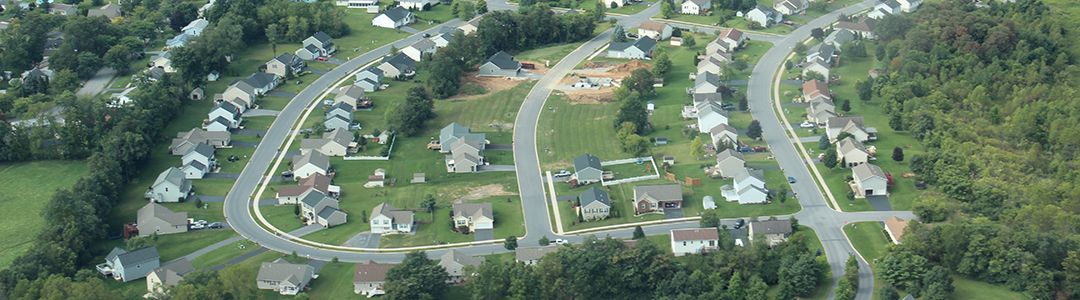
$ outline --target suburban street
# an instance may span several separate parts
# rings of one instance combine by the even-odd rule
[[[848,255],[855,253],[841,228],[846,222],[881,221],[893,216],[909,219],[914,218],[912,212],[874,212],[842,213],[828,207],[825,197],[815,184],[809,170],[772,110],[771,89],[774,74],[794,45],[809,36],[811,28],[822,27],[834,21],[839,14],[851,14],[871,6],[875,0],[869,0],[831,13],[815,20],[784,37],[753,35],[753,38],[775,43],[756,66],[749,81],[748,96],[753,117],[760,121],[767,141],[785,175],[794,177],[798,183],[791,185],[803,209],[795,215],[801,224],[815,229],[828,255],[835,282],[842,274]],[[272,250],[287,253],[295,251],[301,256],[319,260],[330,260],[335,257],[342,261],[359,262],[370,260],[381,262],[398,262],[404,257],[404,253],[387,253],[347,251],[318,248],[288,240],[262,228],[251,213],[252,196],[267,170],[279,154],[278,147],[288,138],[293,125],[301,116],[306,106],[335,82],[361,66],[386,54],[391,46],[387,45],[358,56],[324,75],[294,97],[274,122],[226,198],[224,213],[229,224],[242,236]],[[518,242],[521,247],[536,246],[539,237],[560,238],[579,243],[584,235],[606,236],[628,238],[632,236],[632,227],[590,233],[574,236],[558,236],[553,232],[548,215],[551,206],[546,198],[536,149],[536,127],[545,102],[558,81],[595,50],[610,41],[611,29],[587,42],[564,58],[540,79],[524,100],[515,123],[514,140],[514,155],[527,235]],[[856,299],[869,300],[874,290],[873,275],[864,261],[860,269],[859,291]],[[666,234],[672,229],[699,227],[697,220],[644,226],[647,235]],[[635,15],[617,18],[628,30],[660,12],[660,5],[654,5]],[[483,244],[457,248],[468,255],[481,255],[508,252],[501,244]],[[393,43],[402,48],[422,38],[422,32]],[[517,9],[503,1],[493,1],[488,4],[493,9]],[[445,249],[428,250],[429,258],[445,254]],[[442,26],[456,26],[461,21],[453,20]],[[723,224],[732,225],[735,220],[725,220]],[[436,27],[425,31],[429,33],[437,31]],[[707,26],[699,30],[713,31]],[[836,298],[830,293],[829,299]]]

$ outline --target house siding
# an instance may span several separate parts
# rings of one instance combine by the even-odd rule
[[[514,70],[502,69],[497,66],[493,63],[489,62],[479,67],[479,76],[497,76],[516,77],[518,74],[518,70]]]

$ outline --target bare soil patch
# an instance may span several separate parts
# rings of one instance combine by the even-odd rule
[[[561,85],[571,85],[577,82],[579,76],[594,77],[604,77],[618,80],[630,76],[633,70],[641,68],[651,69],[653,65],[649,65],[639,60],[632,60],[632,61],[616,65],[604,62],[592,62],[584,64],[585,70],[577,70],[574,75],[568,76],[558,83]],[[610,87],[601,87],[597,90],[587,89],[581,89],[565,91],[566,97],[571,100],[571,104],[595,104],[614,101],[613,92],[615,86]]]
[[[487,94],[509,89],[514,87],[523,82],[529,81],[533,79],[521,78],[508,79],[505,77],[481,77],[477,76],[479,71],[465,73],[461,83],[463,85],[470,83],[476,84],[486,89],[488,93],[477,95],[472,95],[464,93],[460,93],[449,98],[446,100],[465,100],[477,98]],[[536,62],[524,61],[522,62],[532,63],[536,68],[528,71],[534,74],[544,74],[549,70],[543,64]]]
[[[491,184],[487,185],[473,188],[469,188],[469,192],[465,195],[458,199],[461,200],[475,200],[482,199],[495,196],[516,195],[517,194],[505,190],[505,186],[502,184]]]

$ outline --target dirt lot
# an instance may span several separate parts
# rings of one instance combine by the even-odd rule
[[[471,95],[463,92],[448,99],[449,100],[466,100],[480,97],[487,94],[512,88],[523,82],[528,81],[533,79],[517,78],[510,80],[504,77],[477,77],[478,71],[465,73],[462,81],[462,85],[473,83],[485,88],[489,92],[479,95]],[[545,74],[548,70],[542,63],[527,61],[522,61],[525,63],[531,63],[536,67],[528,72],[535,74]]]
[[[578,76],[595,77],[604,77],[618,80],[630,76],[632,71],[641,68],[651,69],[653,67],[638,60],[634,60],[626,63],[615,65],[609,63],[595,62],[591,62],[584,65],[585,70],[575,70],[575,74],[568,76],[558,83],[561,85],[571,85],[578,81]],[[614,101],[613,94],[614,87],[602,87],[598,90],[584,89],[564,91],[567,97],[572,100],[574,104],[596,104],[602,102]]]
[[[464,196],[459,199],[461,200],[475,200],[482,199],[494,196],[517,195],[514,193],[508,192],[502,184],[492,184],[472,189],[469,193]]]

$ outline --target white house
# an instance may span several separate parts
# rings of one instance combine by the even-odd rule
[[[355,294],[365,295],[370,298],[371,297],[385,294],[381,287],[386,282],[385,278],[386,274],[389,269],[399,264],[379,264],[371,260],[364,263],[356,265],[354,271],[354,279],[353,281]]]
[[[541,258],[548,253],[554,252],[558,250],[559,245],[548,245],[550,246],[532,247],[520,247],[515,250],[515,261],[524,263],[527,265],[533,265],[538,264]]]
[[[853,134],[855,138],[859,142],[870,140],[870,130],[864,126],[864,121],[862,116],[858,116],[854,117],[831,117],[826,122],[827,133],[830,139],[835,140],[841,132],[847,132]]]
[[[470,203],[459,200],[452,205],[452,217],[456,227],[467,226],[471,233],[479,229],[493,229],[494,218],[493,214],[492,203],[488,202]]]
[[[626,2],[626,0],[603,0],[604,7],[607,8],[612,8],[612,4],[614,4],[616,8],[625,6]]]
[[[294,156],[293,159],[292,172],[297,180],[309,177],[315,174],[327,175],[330,166],[329,161],[329,157],[318,151],[311,151],[304,154]]]
[[[187,34],[194,36],[199,36],[205,29],[209,24],[208,20],[200,18],[190,22],[190,23],[181,29],[181,31]]]
[[[764,174],[762,170],[752,170],[748,168],[744,168],[734,176],[734,186],[733,192],[735,197],[731,197],[726,200],[730,201],[736,200],[741,204],[763,204],[767,201],[768,191],[764,179]]]
[[[684,14],[695,14],[693,15],[701,14],[707,11],[711,8],[711,0],[685,0],[681,5],[681,13]]]
[[[436,46],[435,42],[429,39],[421,39],[415,43],[402,49],[401,48],[401,52],[407,55],[407,56],[415,61],[421,61],[425,53],[426,54],[434,54],[436,51]]]
[[[672,26],[665,23],[661,23],[645,20],[638,26],[638,31],[641,36],[646,37],[646,36],[658,41],[667,39],[671,37],[672,31]]]
[[[700,228],[695,229],[671,230],[670,236],[671,240],[671,247],[675,256],[681,256],[689,254],[695,254],[717,249],[719,244],[718,228]]]
[[[809,4],[809,0],[774,0],[774,9],[780,12],[785,15],[799,14],[803,12],[808,8]]]
[[[852,168],[853,180],[858,188],[857,194],[864,197],[867,196],[888,195],[888,180],[885,174],[880,167],[868,163],[864,163]]]
[[[425,5],[433,5],[439,1],[423,0],[400,0],[399,3],[401,7],[412,10],[423,10]]]
[[[711,129],[722,124],[728,124],[728,112],[722,109],[719,103],[711,101],[703,101],[694,105],[697,110],[697,121],[699,132],[704,133],[711,133]]]
[[[372,21],[372,25],[375,26],[386,28],[396,29],[409,24],[413,23],[415,19],[415,15],[404,8],[400,7],[400,6],[376,16]]]
[[[186,179],[202,179],[206,172],[211,172],[217,165],[215,157],[215,149],[211,146],[200,143],[193,147],[189,148],[182,158],[183,165],[182,170]]]
[[[763,27],[770,27],[782,21],[783,15],[778,11],[772,8],[763,5],[759,5],[745,14],[743,15],[746,20],[754,21]]]
[[[760,242],[765,242],[770,246],[774,246],[788,239],[788,235],[792,233],[792,228],[790,220],[769,220],[767,221],[751,221],[748,227],[748,236],[753,242],[758,234],[763,235],[765,240]]]
[[[280,258],[273,262],[263,262],[256,277],[258,289],[278,291],[281,295],[295,295],[302,291],[315,276],[313,267],[306,264],[294,264],[290,263]]]
[[[472,266],[475,268],[479,268],[481,264],[485,261],[484,257],[466,255],[462,252],[456,249],[452,249],[442,256],[440,260],[439,265],[444,267],[449,277],[446,282],[449,283],[453,283],[460,282],[466,274],[464,270],[466,266]]]
[[[611,201],[608,193],[594,186],[593,186],[578,196],[579,204],[579,212],[584,220],[601,220],[607,218],[611,209]]]
[[[387,203],[383,203],[373,208],[370,220],[372,233],[387,234],[404,233],[408,233],[412,231],[414,222],[413,211],[401,210]]]
[[[112,276],[115,280],[126,282],[145,277],[154,270],[160,267],[160,257],[157,250],[154,246],[144,248],[132,251],[128,251],[120,248],[114,247],[110,253],[106,256],[106,262],[96,266],[97,270],[105,276]]]
[[[182,280],[184,275],[194,270],[193,264],[185,258],[181,258],[162,265],[158,268],[154,270],[146,276],[147,287],[148,293],[154,293],[161,294],[165,292],[165,287],[176,286]]]
[[[171,167],[159,174],[159,175],[154,183],[151,187],[151,198],[153,202],[181,202],[187,197],[191,188],[191,181],[185,178],[184,173],[175,167]]]
[[[641,38],[633,42],[613,42],[608,45],[608,57],[617,58],[639,59],[643,59],[651,54],[656,48],[656,41],[648,38]]]
[[[719,148],[723,146],[736,147],[738,146],[738,137],[737,130],[733,127],[727,124],[721,124],[710,129],[710,134],[713,146],[717,146]]]
[[[870,156],[868,149],[860,142],[850,137],[838,142],[836,147],[837,155],[837,160],[840,161],[846,162],[847,165],[840,167],[850,167],[861,164],[867,163]]]
[[[730,28],[725,30],[719,34],[717,40],[721,40],[734,47],[738,47],[740,45],[745,42],[746,37],[743,32],[734,28]],[[734,49],[727,49],[732,50]],[[728,51],[726,52],[732,52]]]
[[[304,194],[300,196],[301,215],[310,220],[310,224],[317,224],[326,227],[336,226],[347,222],[347,213],[338,209],[339,201],[315,189],[310,189]]]
[[[902,13],[903,12],[908,13],[914,12],[923,2],[923,0],[896,0],[900,4]]]

